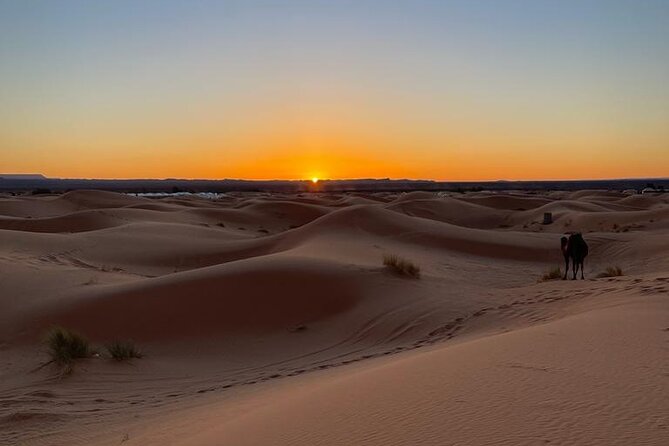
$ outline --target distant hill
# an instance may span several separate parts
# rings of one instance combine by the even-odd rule
[[[0,174],[0,180],[4,179],[11,180],[45,180],[48,178],[41,174]]]

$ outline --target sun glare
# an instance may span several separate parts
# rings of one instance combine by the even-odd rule
[[[319,179],[316,177],[312,177],[311,181],[315,184],[318,183]]]

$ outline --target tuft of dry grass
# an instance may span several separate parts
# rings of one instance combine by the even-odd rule
[[[545,272],[539,281],[542,282],[551,280],[560,279],[563,277],[563,274],[560,267],[555,267],[549,270],[550,271]]]
[[[129,360],[135,358],[142,358],[142,354],[134,344],[132,341],[114,341],[106,346],[107,351],[114,360],[120,361]]]
[[[420,278],[420,267],[415,264],[411,261],[394,254],[386,254],[383,258],[383,265],[391,271],[396,274],[413,278],[417,279]]]
[[[619,266],[608,266],[605,270],[605,271],[597,275],[598,278],[616,277],[623,276],[624,274],[622,270]]]
[[[47,348],[52,361],[58,365],[65,366],[71,369],[71,366],[74,360],[90,357],[92,352],[88,339],[82,335],[70,330],[60,327],[52,327],[46,335],[44,342]]]

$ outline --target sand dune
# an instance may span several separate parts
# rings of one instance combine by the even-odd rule
[[[472,194],[467,196],[463,196],[462,199],[472,203],[478,204],[496,209],[514,210],[516,211],[533,209],[552,202],[547,198],[534,196],[530,196],[522,194],[489,194],[481,193],[479,194]]]
[[[150,202],[148,199],[104,191],[72,191],[62,195],[52,196],[39,196],[3,199],[0,203],[0,215],[31,218],[55,216],[83,210],[114,208]]]
[[[326,317],[332,317],[352,306],[362,297],[362,284],[354,280],[354,275],[341,265],[310,259],[277,259],[272,256],[234,262],[96,290],[75,296],[69,301],[54,303],[44,310],[44,314],[35,327],[36,332],[55,324],[73,328],[99,339],[107,341],[123,337],[139,340],[159,340],[182,336],[196,336],[205,337],[218,333],[240,332],[261,333],[274,330],[286,330],[301,324],[309,324]]]
[[[660,371],[669,367],[669,360],[662,351],[668,335],[663,330],[669,317],[667,306],[657,298],[645,302],[566,317],[557,321],[431,351],[406,355],[400,358],[293,384],[276,391],[261,404],[251,401],[256,407],[249,413],[217,423],[212,415],[226,407],[216,404],[187,413],[191,422],[210,426],[191,438],[182,438],[174,444],[193,445],[212,445],[230,443],[239,445],[350,444],[389,445],[423,444],[430,445],[456,444],[471,445],[591,444],[595,445],[662,444],[666,439],[666,422],[668,417],[666,378]],[[608,352],[617,351],[619,366],[612,370]],[[135,444],[151,444],[151,435],[137,437]]]
[[[405,200],[392,203],[385,208],[409,215],[471,228],[488,229],[498,228],[504,225],[512,212],[490,208],[482,205],[449,197],[440,198],[434,197],[412,200]]]
[[[666,344],[669,327],[669,197],[629,195],[609,191],[437,194],[429,192],[361,194],[227,194],[214,200],[185,196],[151,199],[97,191],[76,191],[57,196],[0,197],[0,444],[69,445],[127,445],[430,444],[666,444],[669,421]],[[81,361],[71,376],[59,378],[59,368],[49,364],[40,339],[54,323],[81,331],[99,348],[113,339],[135,339],[147,356],[130,364],[115,363],[102,356]],[[591,248],[584,281],[538,281],[546,269],[563,264],[558,239],[567,231],[582,231]],[[421,267],[421,279],[402,278],[385,269],[380,260],[388,252],[404,256]],[[596,274],[613,265],[623,268],[623,277],[595,279]],[[554,223],[542,225],[544,212],[552,212]]]

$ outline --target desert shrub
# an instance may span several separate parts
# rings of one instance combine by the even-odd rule
[[[127,360],[135,358],[141,358],[142,354],[137,348],[132,341],[114,341],[106,346],[106,348],[111,357],[116,360],[119,361]]]
[[[618,266],[608,266],[605,270],[605,271],[597,275],[598,278],[615,277],[623,276],[624,275],[622,269]]]
[[[388,269],[397,274],[414,278],[420,278],[420,268],[411,261],[401,257],[394,254],[386,254],[383,258],[383,263]]]
[[[53,327],[47,334],[44,341],[48,349],[48,352],[53,362],[59,365],[70,365],[74,360],[91,356],[92,353],[88,339],[82,335],[67,329],[60,327]]]
[[[547,281],[552,280],[559,279],[563,277],[563,274],[560,268],[561,267],[555,267],[544,273],[540,280],[541,281]]]

